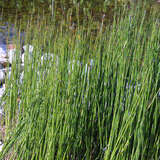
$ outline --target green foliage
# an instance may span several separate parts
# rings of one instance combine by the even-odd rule
[[[12,66],[12,75],[11,79],[7,81],[7,88],[5,100],[6,125],[7,133],[3,150],[0,154],[0,159],[4,158],[8,153],[11,153],[11,159],[24,160],[32,160],[75,159],[80,160],[85,159],[90,160],[94,159],[117,160],[129,159],[131,160],[144,159],[148,160],[153,159],[158,160],[160,153],[159,149],[160,143],[160,129],[159,125],[160,117],[160,100],[158,96],[160,89],[160,60],[159,49],[160,33],[157,18],[154,14],[148,18],[143,9],[135,11],[125,15],[125,11],[120,17],[115,15],[113,23],[109,26],[104,27],[101,23],[100,25],[96,32],[92,30],[94,22],[90,18],[87,27],[80,26],[74,31],[64,28],[63,23],[58,30],[55,23],[45,26],[42,24],[38,27],[32,24],[27,27],[26,38],[26,42],[34,46],[33,58],[31,62],[28,56],[25,57],[24,76],[23,83],[20,83],[19,78],[20,71],[17,65],[19,61]],[[42,51],[42,45],[47,52],[53,51],[54,57],[54,61],[47,60],[42,65],[41,61]],[[21,102],[19,105],[16,99],[20,97]],[[75,67],[69,66],[69,61],[73,63]],[[91,58],[95,63],[91,67]],[[88,70],[86,73],[86,64],[88,64]],[[60,57],[59,58],[58,64],[56,56]],[[83,25],[86,26],[86,21]]]

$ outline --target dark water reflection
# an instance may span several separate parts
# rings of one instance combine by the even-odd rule
[[[2,54],[7,51],[7,44],[12,43],[13,36],[17,33],[16,32],[13,25],[9,27],[9,25],[6,21],[4,24],[3,22],[0,26],[0,44],[1,52]]]
[[[6,46],[8,43],[12,43],[12,40],[17,33],[17,32],[13,24],[15,23],[15,19],[19,21],[22,21],[22,23],[26,23],[27,21],[31,16],[32,14],[33,19],[37,20],[38,14],[41,20],[42,15],[47,18],[53,16],[53,9],[51,3],[51,1],[47,0],[36,1],[32,3],[27,0],[22,1],[20,0],[15,1],[15,0],[6,1],[8,0],[0,2],[0,47],[4,48],[4,50],[6,50]],[[71,28],[78,23],[83,23],[84,21],[88,22],[89,16],[87,15],[90,15],[95,23],[100,23],[102,22],[102,18],[105,14],[105,18],[103,20],[104,25],[110,24],[112,21],[114,13],[116,12],[115,7],[113,3],[109,3],[111,4],[105,6],[104,0],[87,1],[87,0],[82,3],[75,3],[74,4],[72,0],[65,0],[61,1],[59,0],[55,0],[54,3],[54,14],[57,24],[64,20],[67,21],[68,25],[70,25],[70,29]],[[152,1],[152,5],[149,4],[151,4],[149,0],[148,0],[148,4],[147,8],[148,12],[154,7],[155,9],[159,8],[160,4],[160,3],[156,3]],[[25,33],[21,33],[20,36],[23,40],[24,34]],[[119,7],[122,7],[124,4],[119,3]],[[130,6],[129,2],[128,4],[127,2],[127,7],[129,8]],[[78,22],[77,19],[77,14],[78,16]],[[95,24],[95,28],[97,27]]]
[[[0,24],[0,52],[1,52],[0,54],[3,54],[7,52],[7,45],[14,43],[13,40],[17,34],[18,34],[16,29],[14,25],[15,24],[7,23],[9,22],[4,22]],[[20,35],[20,40],[22,44],[23,42],[24,36],[24,32],[21,32]]]

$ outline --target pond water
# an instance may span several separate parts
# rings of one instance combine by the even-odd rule
[[[0,54],[5,54],[7,51],[7,44],[13,43],[12,42],[13,37],[16,33],[16,32],[13,25],[9,27],[9,25],[7,22],[0,25],[0,52],[1,52]]]
[[[29,19],[31,15],[32,15],[36,20],[38,15],[42,15],[47,18],[52,17],[54,12],[54,17],[57,23],[65,19],[65,20],[69,17],[71,28],[77,23],[77,19],[76,15],[78,11],[80,24],[85,18],[87,22],[87,18],[89,17],[85,16],[89,13],[92,17],[95,22],[101,22],[105,14],[104,23],[105,25],[108,24],[112,23],[113,14],[116,12],[115,7],[115,3],[114,3],[110,1],[105,2],[102,0],[87,1],[82,1],[78,3],[74,0],[38,0],[34,2],[28,2],[28,0],[23,0],[23,4],[21,0],[14,1],[16,0],[11,0],[9,1],[1,1],[0,4],[0,51],[1,53],[6,52],[7,48],[7,44],[11,44],[12,42],[13,37],[17,34],[16,30],[14,26],[15,20],[18,21],[24,22],[24,23]],[[158,0],[148,0],[147,3],[146,8],[147,12],[151,12],[149,11],[154,8],[154,10],[160,11],[159,8],[160,8],[160,4]],[[130,0],[131,3],[129,3],[129,0],[119,0],[118,2],[118,6],[122,8],[125,4],[129,9],[133,3],[133,0]],[[20,34],[20,36],[23,40],[24,34],[24,32]],[[135,2],[135,0],[134,1],[134,6],[138,5]]]
[[[4,23],[0,25],[0,55],[2,54],[6,54],[7,52],[7,48],[8,50],[10,45],[10,48],[12,43],[13,45],[13,40],[14,38],[17,34],[17,32],[13,24],[10,24],[6,22],[7,23]],[[20,37],[21,37],[20,40],[21,38],[21,43],[23,43],[22,39],[24,39],[24,32],[21,32]]]

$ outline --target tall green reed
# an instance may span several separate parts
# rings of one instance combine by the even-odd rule
[[[47,28],[47,25],[40,25],[38,28],[33,25],[28,25],[25,44],[32,44],[34,48],[32,59],[29,58],[29,49],[25,57],[24,74],[23,81],[19,82],[20,70],[20,62],[19,57],[12,67],[12,74],[11,79],[7,81],[7,87],[5,99],[6,125],[8,129],[3,150],[0,154],[1,159],[7,154],[11,152],[11,159],[33,160],[72,159],[121,159],[158,159],[160,155],[159,149],[160,141],[160,130],[158,126],[160,117],[159,110],[160,101],[158,97],[160,73],[159,56],[159,32],[154,15],[146,21],[146,15],[142,12],[130,15],[124,15],[118,18],[116,16],[111,28],[107,27],[103,30],[97,30],[95,37],[93,35],[91,18],[87,29],[79,27],[77,31],[64,30],[63,27],[59,30],[53,25]],[[42,62],[41,55],[47,51],[48,59]],[[53,60],[48,57],[53,54]],[[20,97],[20,102],[16,100]]]

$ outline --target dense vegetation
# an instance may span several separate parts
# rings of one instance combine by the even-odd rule
[[[32,20],[27,23],[26,29],[25,44],[31,44],[34,48],[32,55],[27,51],[25,56],[25,60],[23,81],[20,80],[21,73],[20,62],[20,46],[17,36],[14,42],[17,43],[17,58],[12,67],[12,74],[6,85],[7,89],[2,101],[5,101],[5,118],[6,132],[5,143],[3,150],[0,154],[0,159],[7,157],[18,160],[42,160],[65,159],[80,160],[84,159],[91,160],[101,159],[110,160],[145,160],[159,160],[160,156],[160,95],[160,35],[158,15],[155,11],[147,15],[145,8],[136,7],[132,9],[117,10],[110,25],[104,25],[103,18],[100,23],[96,23],[89,14],[87,20],[82,20],[81,24],[77,23],[75,28],[73,29],[66,25],[67,21],[61,22],[59,28],[54,20],[49,24],[47,20],[35,22],[33,25]],[[79,22],[78,11],[75,22]],[[42,61],[42,55],[46,57]]]

